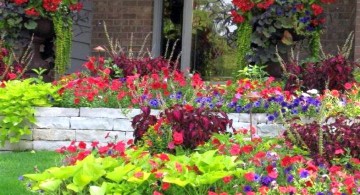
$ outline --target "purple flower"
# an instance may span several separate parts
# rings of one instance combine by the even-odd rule
[[[159,106],[159,101],[156,99],[154,98],[150,100],[149,103],[150,106],[156,108]]]
[[[24,177],[22,175],[18,177],[18,180],[23,181],[24,179]]]
[[[268,117],[268,121],[272,121],[276,118],[272,115],[269,115]]]
[[[284,171],[285,174],[289,174],[291,172],[292,168],[291,164],[290,166],[285,168]]]
[[[252,190],[251,186],[247,185],[245,187],[244,185],[244,190],[243,188],[244,192],[248,192],[252,191]]]
[[[317,192],[316,195],[326,195],[322,192]]]
[[[307,178],[309,176],[309,172],[306,170],[301,170],[300,173],[300,177],[303,178]]]
[[[292,183],[294,180],[294,176],[290,174],[290,175],[287,176],[287,181],[288,183]]]
[[[267,176],[263,176],[261,179],[261,181],[260,181],[263,186],[269,186],[269,185],[272,181],[272,179],[271,178]]]

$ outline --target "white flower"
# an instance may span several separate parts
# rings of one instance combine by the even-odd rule
[[[307,93],[302,93],[302,96],[306,97],[310,97],[311,96]]]
[[[307,93],[314,95],[318,94],[320,92],[316,89],[310,89],[312,90],[308,90]]]

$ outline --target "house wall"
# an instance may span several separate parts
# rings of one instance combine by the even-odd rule
[[[153,4],[155,0],[93,0],[93,13],[91,47],[93,48],[99,45],[108,46],[103,27],[103,21],[106,22],[110,36],[119,39],[122,46],[126,47],[127,49],[130,44],[131,33],[133,33],[133,51],[138,51],[142,44],[147,34],[152,31],[153,19]],[[326,29],[322,37],[322,44],[325,52],[333,54],[337,54],[337,45],[342,46],[351,31],[355,31],[355,38],[353,55],[355,59],[360,58],[360,0],[337,0],[337,2],[331,5],[325,6],[325,12],[327,15]],[[151,50],[151,36],[150,36],[145,47]]]
[[[355,26],[358,26],[360,31],[360,16],[360,1],[354,0],[337,0],[336,3],[330,5],[325,7],[325,12],[327,16],[326,18],[325,31],[322,37],[321,41],[325,52],[333,54],[336,54],[338,50],[337,46],[343,46],[350,32],[355,31]],[[355,58],[360,58],[360,42],[356,40],[356,44],[358,48],[355,52]],[[358,36],[360,39],[360,32],[358,32]],[[356,6],[358,5],[358,12]]]
[[[133,44],[132,51],[139,51],[143,43],[146,36],[152,31],[153,13],[153,0],[93,0],[93,13],[92,30],[91,47],[93,48],[100,45],[103,46],[108,46],[108,42],[104,31],[103,24],[105,21],[110,37],[119,40],[121,45],[128,51],[131,39],[131,35],[133,34]],[[150,35],[145,47],[145,49],[151,50],[151,37]]]

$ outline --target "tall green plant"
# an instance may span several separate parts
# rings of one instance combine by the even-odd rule
[[[250,52],[251,46],[251,41],[250,37],[252,32],[252,27],[249,22],[245,22],[238,25],[237,34],[237,40],[238,52],[237,61],[241,69],[245,68],[245,67],[248,63],[246,59],[247,54]]]
[[[72,28],[73,22],[71,18],[64,17],[58,14],[57,14],[52,17],[54,25],[54,28],[56,36],[55,45],[56,45],[55,58],[55,69],[56,73],[55,78],[59,78],[61,75],[65,74],[70,64],[70,58],[72,43]]]

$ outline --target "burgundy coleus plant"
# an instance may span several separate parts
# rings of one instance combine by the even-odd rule
[[[320,124],[315,121],[312,123],[304,125],[292,122],[290,130],[294,132],[296,131],[302,139],[308,148],[314,158],[315,161],[321,162],[325,160],[325,162],[329,162],[335,158],[340,156],[347,149],[349,149],[351,157],[358,158],[360,157],[360,141],[359,143],[360,135],[360,117],[353,119],[346,118],[345,116],[340,115],[335,118],[335,121],[328,124]],[[324,154],[320,157],[319,150],[319,130],[321,129],[323,133],[323,146]],[[290,142],[290,135],[285,131],[285,138]],[[301,147],[301,141],[293,144],[299,144]]]
[[[134,140],[136,144],[139,140],[140,140],[151,125],[155,125],[157,121],[157,120],[156,116],[152,115],[150,115],[151,109],[149,106],[145,106],[141,108],[142,113],[138,115],[135,116],[132,121],[132,126],[134,129]]]
[[[206,108],[195,108],[189,105],[178,105],[178,104],[166,109],[160,113],[160,118],[167,121],[167,122],[171,127],[173,138],[172,143],[169,143],[169,145],[180,145],[184,147],[184,148],[193,149],[197,146],[203,144],[210,139],[211,135],[215,133],[225,133],[228,127],[232,128],[232,122],[224,112],[217,112],[211,111]],[[150,115],[150,107],[143,107],[142,110],[144,112],[136,116],[135,116],[132,122],[133,128],[135,129],[134,136],[136,141],[140,140],[149,127],[151,125],[155,125],[157,121],[155,116]]]

